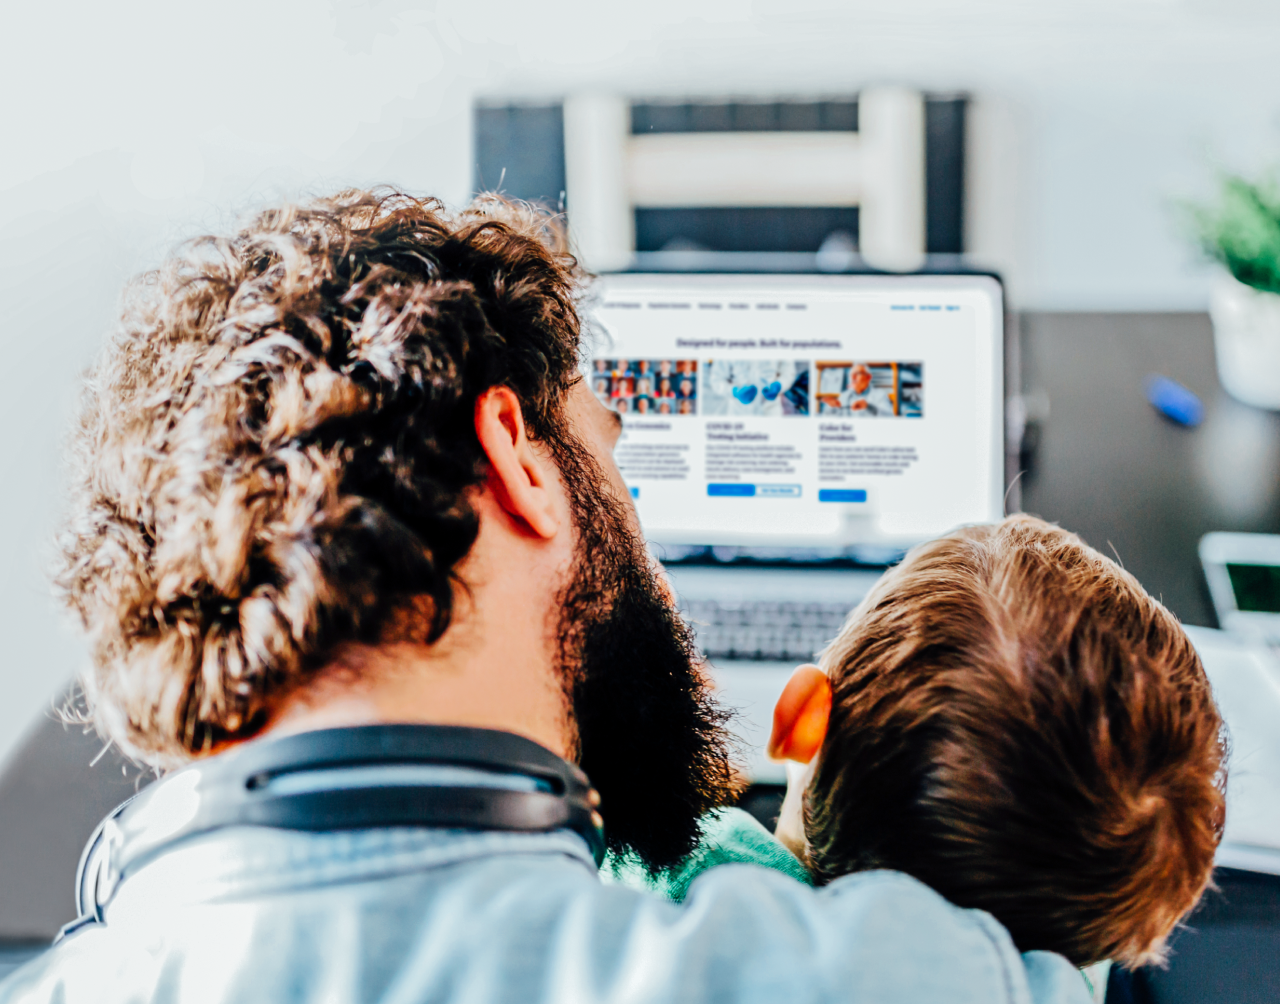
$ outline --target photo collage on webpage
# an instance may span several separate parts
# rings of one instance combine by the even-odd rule
[[[689,359],[595,359],[591,375],[592,389],[601,402],[624,415],[694,415],[698,413],[698,392],[699,370],[698,361]]]
[[[830,360],[680,359],[618,359],[595,359],[591,375],[592,389],[601,402],[624,415],[703,416],[810,416],[877,418],[920,418],[924,416],[924,364],[920,361],[856,360]]]

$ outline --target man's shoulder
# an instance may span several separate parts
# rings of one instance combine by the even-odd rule
[[[1086,1004],[1091,999],[1077,969],[1064,958],[1050,952],[1019,953],[1005,928],[987,912],[955,906],[928,886],[905,873],[883,870],[851,874],[816,890],[797,883],[776,870],[745,863],[709,869],[689,888],[685,909],[736,918],[738,926],[758,922],[767,928],[756,933],[774,949],[836,982],[827,986],[839,999],[887,1001],[1009,1001],[1021,1004]]]
[[[128,978],[126,970],[131,963],[135,968],[140,957],[139,946],[121,947],[103,928],[65,939],[10,973],[0,983],[0,1004],[42,1004],[55,1002],[73,1004],[83,1001],[110,1002],[129,1000],[146,1000],[133,980]]]
[[[708,870],[691,886],[686,903],[690,909],[709,909],[764,925],[759,937],[775,943],[790,938],[793,951],[818,959],[843,955],[847,968],[862,970],[869,978],[881,973],[888,987],[902,981],[904,974],[922,975],[928,970],[956,978],[963,973],[977,984],[1009,991],[1020,982],[1021,967],[1017,951],[1004,928],[984,912],[956,907],[923,883],[903,873],[884,870],[850,874],[816,890],[795,882],[775,871],[750,864],[737,864]],[[1015,992],[988,999],[1022,999]]]
[[[958,908],[911,876],[891,871],[860,872],[816,890],[771,867],[740,862],[708,869],[692,884],[683,904],[635,889],[604,885],[580,867],[512,858],[462,866],[434,892],[404,886],[395,894],[403,928],[413,929],[416,944],[407,947],[416,996],[435,997],[439,987],[507,984],[508,989],[538,986],[534,999],[597,1001],[710,1000],[740,1002],[828,1000],[900,1002],[935,1000],[966,1004],[1085,1004],[1085,986],[1067,962],[1052,956],[1039,970],[1055,972],[1054,958],[1075,980],[1040,979],[1033,984],[1023,960],[1005,929],[985,912]]]
[[[212,1001],[378,999],[392,986],[406,999],[529,1000],[598,1002],[671,1000],[744,1002],[787,1000],[1014,1002],[1018,1004],[1073,1004],[1078,999],[1057,989],[1033,996],[1025,967],[1002,928],[984,914],[960,910],[906,875],[886,872],[856,874],[815,891],[769,868],[740,864],[711,869],[694,884],[684,905],[631,889],[603,886],[580,862],[551,855],[509,855],[309,890],[116,915],[105,927],[73,936],[26,970],[0,994],[2,1004],[43,1004],[47,1001],[181,1000],[183,987],[198,979],[202,998]]]

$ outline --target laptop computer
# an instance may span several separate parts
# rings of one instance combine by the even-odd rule
[[[785,771],[763,754],[774,703],[795,664],[813,659],[883,572],[906,548],[963,524],[998,520],[1004,512],[1003,308],[1000,282],[987,275],[625,274],[601,277],[590,314],[592,357],[586,365],[592,390],[625,418],[615,455],[655,554],[664,562],[726,703],[740,712],[737,728],[755,782],[782,783]]]

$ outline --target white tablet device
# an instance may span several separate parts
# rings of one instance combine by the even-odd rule
[[[1237,634],[1263,640],[1270,644],[1280,644],[1280,535],[1245,533],[1213,532],[1201,538],[1199,552],[1221,629]]]

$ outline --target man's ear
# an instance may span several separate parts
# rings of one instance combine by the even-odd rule
[[[772,729],[767,751],[772,759],[809,763],[821,748],[826,734],[832,702],[832,693],[828,677],[816,665],[805,664],[795,670],[775,706]]]
[[[519,399],[509,387],[495,385],[478,396],[475,408],[475,425],[477,436],[489,462],[488,486],[501,507],[535,535],[544,538],[554,537],[560,527],[554,487],[557,483],[548,460],[536,451],[527,436]]]

